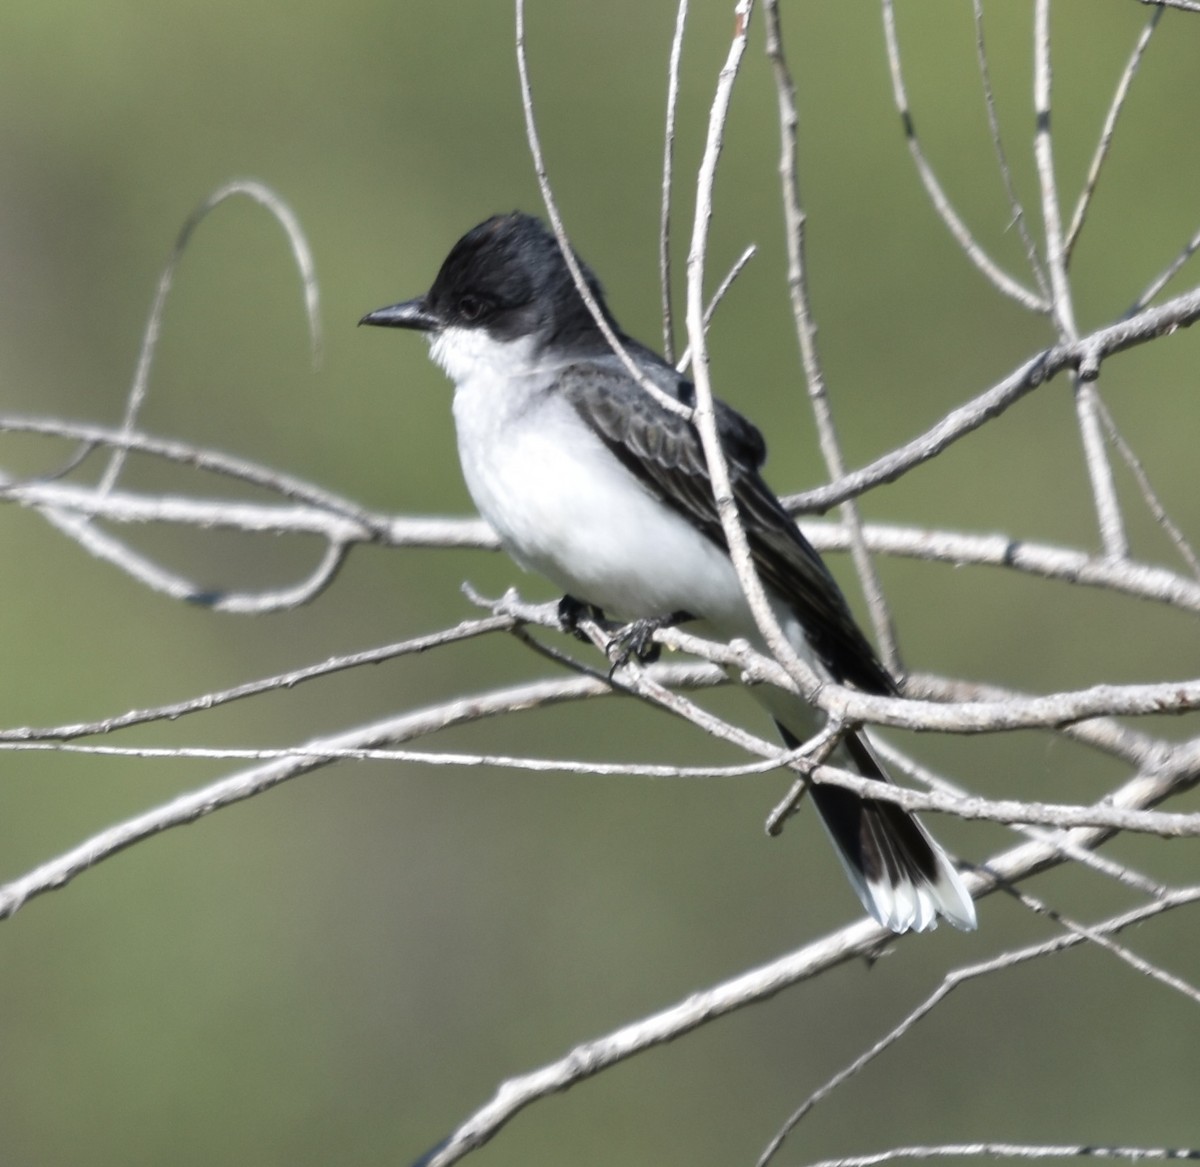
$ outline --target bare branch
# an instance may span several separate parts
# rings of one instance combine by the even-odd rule
[[[1200,3],[1195,0],[1138,0],[1143,4],[1163,8],[1174,8],[1182,11],[1200,13]]]
[[[1200,287],[1158,306],[1097,330],[1076,342],[1062,343],[1042,351],[988,390],[953,411],[919,437],[891,451],[863,469],[849,473],[835,483],[785,498],[788,508],[801,513],[822,512],[846,499],[884,483],[894,481],[906,472],[936,456],[953,443],[999,415],[1025,395],[1066,369],[1084,366],[1094,370],[1105,359],[1127,349],[1192,325],[1200,315]]]
[[[713,190],[732,91],[745,50],[753,5],[752,0],[737,0],[734,11],[734,33],[725,64],[721,70],[710,115],[704,151],[697,180],[697,201],[688,258],[687,324],[696,393],[696,404],[693,419],[700,437],[725,542],[742,589],[759,630],[773,657],[781,663],[809,697],[822,684],[809,665],[797,654],[781,630],[757,574],[731,488],[728,467],[717,430],[704,325],[703,288],[708,228],[712,214]]]
[[[1042,198],[1042,208],[1054,318],[1061,340],[1071,344],[1078,336],[1071,291],[1067,275],[1067,248],[1062,231],[1059,197],[1054,165],[1051,120],[1052,75],[1050,45],[1050,0],[1035,0],[1034,91],[1036,122],[1034,152]],[[1078,368],[1073,379],[1077,416],[1103,546],[1108,557],[1120,560],[1128,555],[1129,545],[1099,421],[1098,364]]]
[[[232,197],[245,196],[265,207],[285,231],[291,253],[301,278],[314,364],[319,360],[320,349],[319,292],[311,250],[298,219],[286,202],[270,187],[255,180],[234,180],[217,189],[195,209],[184,223],[160,278],[153,305],[143,338],[121,428],[122,434],[131,435],[148,390],[150,371],[160,335],[162,319],[178,266],[196,228],[217,207]],[[108,491],[114,486],[125,458],[124,448],[117,446],[101,481],[101,491]]]
[[[1196,231],[1181,252],[1163,272],[1153,280],[1128,310],[1127,315],[1132,315],[1142,310],[1166,285],[1200,247],[1200,231]]]
[[[892,0],[881,0],[888,59],[892,79],[894,100],[902,121],[906,142],[922,183],[936,212],[967,257],[997,289],[1031,311],[1044,315],[1052,309],[1050,303],[1000,268],[989,256],[954,209],[926,158],[917,136],[904,82]]]
[[[1061,339],[1067,342],[1077,339],[1073,304],[1066,272],[1066,251],[1062,231],[1057,181],[1054,166],[1051,121],[1052,76],[1050,46],[1050,13],[1048,0],[1035,0],[1034,59],[1034,101],[1036,120],[1034,151],[1041,195],[1043,221],[1046,238],[1047,263],[1052,299],[1052,311]]]
[[[0,432],[29,433],[81,441],[128,451],[134,451],[192,468],[239,481],[295,501],[308,503],[351,519],[368,521],[368,512],[341,496],[283,472],[272,470],[225,453],[178,440],[160,438],[138,432],[128,432],[107,427],[58,419],[0,415]]]
[[[171,828],[187,824],[214,811],[262,793],[283,782],[329,765],[343,751],[373,749],[413,740],[449,726],[515,711],[609,693],[612,687],[591,678],[573,678],[515,686],[497,693],[473,696],[389,718],[334,735],[312,739],[296,754],[241,771],[130,819],[96,835],[65,854],[0,887],[0,920],[14,914],[30,897],[61,887],[90,867],[137,842]]]
[[[64,534],[71,538],[90,554],[122,570],[147,587],[175,599],[230,613],[258,614],[294,608],[313,599],[332,582],[344,562],[348,549],[345,543],[330,542],[321,560],[308,577],[289,587],[254,593],[229,592],[198,584],[157,564],[122,541],[96,528],[83,515],[42,507],[43,517]]]
[[[1185,712],[1200,708],[1200,680],[1119,686],[1101,685],[1039,697],[997,702],[964,702],[942,706],[893,698],[867,697],[830,684],[820,693],[816,703],[825,711],[851,720],[918,730],[961,733],[982,733],[1037,728],[1053,728],[1097,717],[1134,716]]]
[[[950,1157],[976,1157],[1030,1159],[1082,1158],[1121,1159],[1136,1162],[1142,1160],[1200,1160],[1200,1150],[1184,1148],[1101,1146],[1090,1144],[1059,1146],[984,1142],[975,1143],[901,1147],[869,1155],[844,1157],[814,1162],[810,1167],[876,1167],[880,1164],[898,1160]],[[1141,0],[1147,2],[1177,3],[1181,0]]]
[[[1098,517],[1102,545],[1108,557],[1119,561],[1128,557],[1130,548],[1117,494],[1111,464],[1106,451],[1100,417],[1103,406],[1095,380],[1083,380],[1077,374],[1074,379],[1077,411],[1087,466]]]
[[[688,12],[688,0],[679,0],[668,68],[668,87],[664,134],[662,196],[660,216],[659,255],[664,359],[669,363],[674,363],[674,323],[672,305],[670,242],[670,229],[674,155],[681,55]]]
[[[1065,857],[1095,871],[1140,894],[1156,899],[1166,899],[1171,891],[1166,885],[1141,874],[1129,866],[1076,846],[1069,842],[1066,831],[1045,829],[1022,823],[1009,824],[1013,831],[1036,841],[1052,842]],[[872,741],[872,746],[891,767],[930,788],[950,795],[966,797],[967,792],[941,775],[936,774],[909,755],[876,735]],[[1086,726],[1093,727],[1099,723],[1091,722]],[[1098,745],[1093,739],[1090,744]]]
[[[950,813],[960,818],[994,822],[1009,825],[1021,824],[1046,826],[1060,829],[1097,828],[1152,834],[1162,838],[1182,838],[1200,836],[1200,814],[1178,814],[1114,808],[1101,803],[1090,807],[1028,802],[1015,800],[993,800],[972,796],[917,792],[894,784],[861,777],[846,770],[820,765],[811,772],[815,780],[850,790],[863,797],[896,804],[910,811]],[[1185,788],[1200,781],[1200,775],[1194,775],[1178,786]],[[1200,750],[1191,750],[1193,757],[1200,757]]]
[[[982,0],[972,0],[976,33],[976,53],[991,138],[1002,180],[1012,213],[1012,222],[1019,232],[1031,270],[1037,283],[1040,297],[1044,302],[1049,303],[1048,282],[1043,263],[1028,229],[1027,218],[1022,204],[1016,192],[1014,180],[1002,139],[985,42]]]
[[[1058,735],[1123,761],[1132,767],[1142,770],[1170,768],[1177,748],[1111,718],[1097,717],[1056,727],[1054,732]],[[1023,698],[1028,695],[1006,687],[969,682],[954,682],[924,674],[910,674],[905,683],[905,692],[943,702],[977,700],[1004,700],[1012,697]]]
[[[1099,400],[1100,419],[1109,440],[1120,455],[1133,475],[1149,511],[1196,578],[1200,580],[1200,558],[1180,528],[1170,517],[1151,483],[1143,464],[1123,437],[1106,405]]]
[[[1200,1005],[1200,990],[1173,974],[1104,935],[1103,932],[1076,921],[1018,888],[1008,887],[1003,890],[1033,912],[1045,917],[1103,949],[1138,972],[1181,994]],[[1156,898],[1160,904],[1170,897],[1166,893]]]
[[[900,697],[873,696],[827,681],[808,700],[830,717],[852,723],[870,723],[914,730],[964,734],[1003,732],[1027,729],[1060,729],[1097,718],[1187,712],[1200,707],[1200,679],[1146,684],[1100,685],[1041,696],[1004,695],[995,699],[969,699],[940,704]],[[767,683],[803,695],[798,681],[776,661],[755,651],[743,640],[727,645],[697,637],[677,628],[662,628],[653,633],[654,642],[675,650],[691,653],[726,668],[735,668],[749,683]],[[511,593],[491,606],[496,613],[514,615],[530,623],[558,627],[553,605],[526,605]],[[1175,747],[1166,755],[1187,766],[1200,765],[1200,745]],[[581,623],[602,651],[608,643],[608,632],[589,620]],[[746,734],[736,742],[755,753],[775,749],[761,740]],[[638,690],[633,680],[624,680],[632,692]],[[1165,756],[1151,759],[1155,765],[1165,764]]]
[[[422,1167],[447,1167],[492,1139],[516,1114],[534,1102],[576,1084],[627,1058],[675,1039],[708,1022],[859,957],[872,955],[896,938],[871,921],[860,921],[793,953],[690,996],[672,1006],[577,1047],[555,1062],[501,1084],[492,1100],[469,1117],[422,1162]],[[923,1016],[958,983],[996,967],[1005,967],[1083,943],[1083,936],[1069,934],[1020,953],[1008,953],[986,967],[949,974],[942,989],[923,1007]],[[1179,891],[1169,903],[1159,902],[1112,919],[1100,927],[1108,935],[1182,904],[1200,901],[1200,886]],[[912,1018],[902,1032],[920,1018]]]
[[[449,629],[356,653],[331,658],[325,661],[179,702],[138,710],[95,721],[71,723],[52,727],[0,729],[0,742],[65,742],[82,737],[109,733],[134,726],[163,721],[175,721],[192,713],[207,711],[235,701],[269,692],[293,688],[300,684],[364,665],[377,664],[403,656],[427,652],[436,648],[496,632],[510,630],[515,622],[510,616],[492,616],[462,622]]]
[[[996,957],[948,972],[938,987],[896,1026],[812,1093],[788,1119],[760,1156],[757,1167],[765,1167],[781,1148],[787,1137],[815,1107],[907,1034],[945,1000],[956,988],[971,981],[1076,947],[1086,939],[1081,933],[1067,933],[1050,941],[1000,954]],[[1175,892],[1167,900],[1109,920],[1093,929],[1097,934],[1110,935],[1165,911],[1200,901],[1200,885]]]
[[[1015,570],[1050,580],[1099,589],[1165,604],[1190,612],[1200,611],[1200,584],[1167,569],[1127,560],[1116,562],[1079,551],[1014,539],[1002,534],[980,535],[884,525],[867,525],[863,534],[870,551],[880,554],[960,565],[988,566]],[[801,525],[807,537],[821,551],[846,550],[850,537],[841,525],[806,522]]]
[[[338,544],[367,543],[398,548],[472,548],[495,551],[499,545],[493,532],[481,519],[396,516],[368,512],[344,500],[337,514],[322,506],[289,506],[114,491],[101,498],[93,487],[67,484],[46,484],[40,481],[13,484],[10,500],[39,510],[71,513],[118,523],[167,522],[207,529],[319,537]],[[1166,569],[1132,561],[1114,562],[1078,551],[996,535],[983,535],[874,524],[862,528],[870,552],[934,562],[1005,568],[1063,582],[1097,588],[1167,604],[1186,611],[1200,611],[1200,585]],[[849,534],[842,525],[806,521],[803,525],[805,535],[820,551],[843,551],[849,548]],[[341,509],[357,511],[356,518],[343,517]]]
[[[1118,120],[1143,57],[1163,12],[1161,7],[1155,10],[1140,34],[1131,55],[1119,80],[1104,123],[1098,143],[1089,167],[1084,187],[1078,199],[1064,243],[1064,262],[1068,264],[1075,244],[1079,237],[1104,164],[1110,151]]]
[[[536,124],[525,44],[524,0],[516,0],[516,51],[527,137],[541,194],[548,218],[576,287],[603,336],[630,376],[666,410],[687,417],[692,411],[664,392],[647,377],[629,355],[588,286],[571,245],[549,181]]]
[[[711,297],[704,314],[704,323],[706,331],[714,316],[716,310],[746,266],[758,251],[754,244],[749,244],[734,263]],[[689,344],[675,364],[676,369],[681,372],[685,371],[691,363],[691,348]]]
[[[397,749],[380,747],[325,749],[319,755],[322,761],[399,762],[433,767],[480,768],[604,777],[611,776],[674,780],[722,779],[762,774],[791,765],[797,751],[780,751],[778,758],[725,766],[685,766],[637,762],[597,762],[518,755]],[[233,761],[271,761],[283,759],[313,759],[314,751],[307,747],[106,746],[43,742],[0,742],[0,752],[18,753],[49,752],[72,755],[114,757],[143,760],[167,760],[192,759]],[[1177,835],[1187,833],[1177,830],[1169,832]]]
[[[780,171],[788,257],[788,285],[802,365],[824,460],[830,477],[835,480],[845,475],[845,465],[816,343],[817,330],[808,289],[806,251],[806,217],[799,194],[796,142],[797,114],[794,84],[784,50],[778,0],[766,0],[764,5],[767,30],[766,50],[774,74],[780,123]],[[866,599],[881,657],[892,675],[900,675],[902,668],[895,627],[880,581],[863,538],[860,513],[852,499],[842,503],[842,517],[850,537],[851,554]]]

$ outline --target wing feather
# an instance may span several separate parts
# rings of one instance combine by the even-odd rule
[[[799,620],[814,651],[836,679],[875,693],[895,693],[896,685],[861,632],[837,584],[819,556],[758,472],[767,452],[761,432],[733,409],[718,401],[716,409],[718,429],[729,466],[732,487],[756,567],[763,582],[787,602]],[[727,550],[698,431],[690,420],[667,410],[606,358],[577,363],[564,371],[560,384],[563,395],[633,475],[667,504],[686,516],[713,542]],[[676,399],[690,403],[693,386],[646,350],[637,354],[648,375]]]

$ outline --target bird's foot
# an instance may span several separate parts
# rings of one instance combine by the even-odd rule
[[[634,658],[642,665],[655,663],[661,653],[661,645],[654,641],[654,634],[661,629],[676,626],[693,618],[689,612],[677,611],[668,615],[635,620],[618,630],[606,646],[606,652],[613,664],[613,672]]]

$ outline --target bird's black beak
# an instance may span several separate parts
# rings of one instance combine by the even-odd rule
[[[441,327],[442,323],[438,316],[430,310],[424,297],[399,303],[372,311],[363,316],[357,323],[378,326],[394,327],[426,332],[435,331]]]

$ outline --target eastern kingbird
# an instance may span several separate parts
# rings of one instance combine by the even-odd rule
[[[555,237],[537,218],[518,212],[489,218],[456,243],[426,295],[368,313],[360,323],[425,332],[433,358],[455,383],[453,408],[461,466],[471,497],[512,558],[523,568],[543,575],[576,600],[625,620],[685,615],[716,640],[739,637],[765,648],[727,552],[698,431],[688,418],[664,408],[629,372],[607,341],[576,287]],[[893,695],[898,687],[865,638],[825,564],[759,474],[767,452],[760,431],[729,406],[716,402],[716,418],[739,510],[757,570],[781,626],[797,652],[820,674],[872,694]],[[962,930],[976,927],[974,905],[952,863],[915,817],[893,803],[860,797],[834,785],[812,785],[812,797],[856,892],[873,918],[896,932],[933,929],[940,914]],[[685,406],[694,404],[694,386],[668,363],[618,329],[595,275],[582,264],[585,280],[613,330],[645,379]],[[767,684],[753,688],[791,747],[808,738],[815,724],[814,711],[799,698]],[[864,733],[848,733],[833,760],[870,778],[887,779]]]

